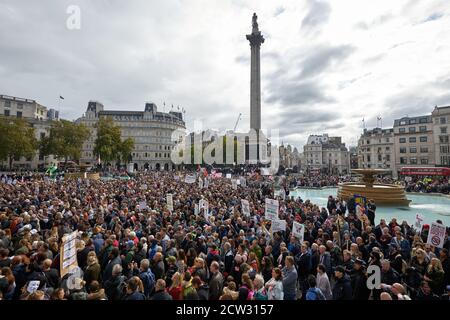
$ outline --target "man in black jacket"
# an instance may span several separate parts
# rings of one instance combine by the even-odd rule
[[[352,289],[349,276],[345,274],[345,269],[341,266],[337,266],[335,270],[335,274],[336,282],[334,286],[332,292],[334,301],[335,300],[351,300],[352,298]]]
[[[370,295],[370,291],[367,286],[367,277],[364,266],[364,261],[357,257],[353,265],[353,269],[350,274],[351,284],[353,291],[353,300],[368,300]]]
[[[166,292],[166,283],[163,279],[159,279],[156,283],[155,288],[155,292],[153,295],[150,299],[151,300],[173,300],[171,296]]]
[[[302,299],[306,299],[306,293],[309,287],[307,282],[307,278],[309,274],[310,270],[311,261],[311,257],[308,251],[306,244],[302,244],[301,249],[300,247],[300,252],[295,258],[297,266],[298,273],[298,277],[300,288],[302,292]]]
[[[397,282],[400,282],[400,277],[397,271],[390,266],[390,264],[389,260],[382,260],[381,263],[382,268],[381,269],[381,283],[389,285],[392,285]]]

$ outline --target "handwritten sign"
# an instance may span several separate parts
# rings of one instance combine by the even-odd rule
[[[269,220],[273,221],[278,219],[278,214],[279,204],[278,200],[277,200],[266,198],[265,201],[265,217],[268,221]]]

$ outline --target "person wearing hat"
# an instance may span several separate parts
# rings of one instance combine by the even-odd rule
[[[370,291],[367,286],[367,275],[365,271],[365,263],[362,259],[358,258],[354,261],[353,268],[350,274],[351,284],[353,292],[352,296],[354,300],[368,300],[370,295]]]
[[[353,295],[352,288],[349,276],[345,274],[345,269],[344,267],[340,265],[341,266],[337,266],[334,273],[336,281],[335,283],[332,291],[334,300],[351,300]]]

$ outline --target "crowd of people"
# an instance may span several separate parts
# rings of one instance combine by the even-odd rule
[[[438,178],[434,179],[430,178],[416,178],[414,179],[410,179],[410,181],[405,181],[405,190],[408,192],[434,193],[450,194],[450,183],[448,178]]]
[[[450,284],[449,229],[443,249],[426,243],[429,226],[425,225],[421,232],[404,222],[376,220],[376,205],[372,202],[367,213],[370,219],[358,219],[354,205],[330,196],[326,208],[321,208],[306,199],[276,196],[273,181],[257,174],[245,176],[246,182],[235,185],[225,177],[214,178],[198,172],[196,179],[202,179],[204,183],[185,183],[183,172],[151,172],[135,175],[131,180],[51,180],[42,175],[16,176],[0,176],[0,299],[7,300],[283,300],[397,300],[449,300]],[[77,231],[76,246],[77,267],[61,278],[61,249],[63,236]],[[265,198],[279,199],[278,219],[286,221],[286,230],[272,232],[271,221],[265,219]],[[367,286],[369,266],[378,266],[381,272],[381,286],[374,288]],[[294,221],[303,224],[305,228],[302,242],[292,231]],[[250,215],[244,212],[240,199],[248,200]],[[172,194],[173,208],[168,207],[167,194]],[[208,206],[199,206],[199,201],[207,201]]]

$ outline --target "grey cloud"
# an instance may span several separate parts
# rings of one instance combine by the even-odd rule
[[[443,13],[433,13],[424,20],[423,23],[429,22],[441,19],[441,18],[445,16],[444,15]]]
[[[250,56],[248,55],[240,55],[235,58],[235,62],[236,62],[240,64],[248,65],[250,62]]]
[[[333,102],[334,99],[326,96],[323,89],[318,84],[311,82],[304,83],[292,81],[281,85],[276,85],[276,87],[271,90],[268,96],[265,100],[266,103],[274,103],[279,102],[284,105],[291,106],[299,105],[309,103],[320,103]],[[275,85],[273,82],[271,85]]]
[[[302,62],[302,69],[300,73],[298,78],[301,79],[312,77],[320,74],[326,70],[332,63],[341,61],[348,57],[355,49],[351,46],[347,45],[340,45],[342,46],[328,47],[324,46],[315,48],[310,53]]]
[[[285,8],[281,6],[280,6],[276,8],[274,15],[274,17],[276,17],[280,15],[284,12],[285,12]]]
[[[326,1],[314,0],[308,0],[308,4],[309,8],[308,12],[304,18],[303,18],[301,26],[306,29],[315,28],[327,22],[331,13],[331,6]]]

